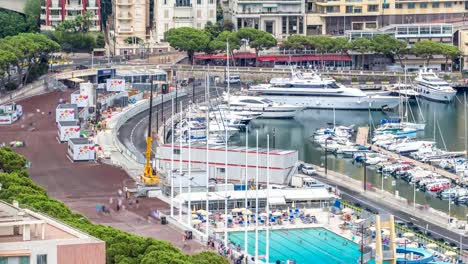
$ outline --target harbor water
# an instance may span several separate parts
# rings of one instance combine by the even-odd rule
[[[249,145],[254,148],[255,144],[256,131],[259,131],[259,147],[266,147],[267,134],[270,134],[270,146],[277,148],[299,150],[299,159],[307,163],[323,166],[324,162],[324,150],[311,140],[315,130],[327,126],[332,127],[335,118],[335,124],[347,126],[351,125],[360,126],[378,126],[381,119],[398,116],[400,111],[396,109],[390,112],[374,111],[341,111],[310,109],[301,112],[293,119],[282,120],[274,119],[257,119],[252,121],[249,126]],[[411,102],[408,113],[409,120],[420,123],[425,121],[426,125],[425,130],[418,133],[418,139],[436,140],[438,148],[450,151],[465,151],[465,123],[463,93],[459,93],[453,102],[449,104],[431,102],[421,99]],[[364,167],[359,164],[353,164],[352,159],[346,159],[328,154],[328,169],[345,174],[362,181],[364,177]],[[383,186],[386,191],[396,194],[413,203],[413,186],[402,180],[387,176],[383,181]],[[448,201],[440,200],[436,195],[416,190],[416,203],[423,205],[428,205],[435,209],[448,213]],[[368,184],[380,189],[382,184],[382,176],[371,165],[367,169]],[[466,219],[468,215],[468,206],[451,203],[451,215],[459,219]],[[236,143],[240,145],[245,145],[245,133],[241,133]]]

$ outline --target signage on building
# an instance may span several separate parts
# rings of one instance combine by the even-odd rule
[[[97,75],[98,77],[103,76],[114,76],[116,73],[116,69],[99,69],[97,73]]]
[[[107,79],[106,82],[106,89],[107,91],[116,92],[125,91],[125,80],[123,79]]]

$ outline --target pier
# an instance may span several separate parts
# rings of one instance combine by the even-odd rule
[[[368,143],[369,127],[358,127],[358,129],[356,137],[356,143],[360,145],[368,145]]]

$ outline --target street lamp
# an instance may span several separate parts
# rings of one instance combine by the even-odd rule
[[[367,153],[365,152],[363,152],[364,156],[364,179],[363,184],[364,184],[363,188],[365,192],[367,190],[367,186],[366,181],[367,183],[367,161],[366,163],[367,157]]]
[[[325,176],[329,175],[328,174],[328,160],[327,156],[328,148],[328,140],[332,140],[332,137],[327,137],[325,140]]]

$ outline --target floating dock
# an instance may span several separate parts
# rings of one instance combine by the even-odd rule
[[[360,145],[368,145],[368,139],[369,131],[369,127],[358,127],[358,129],[356,137],[356,143]]]

